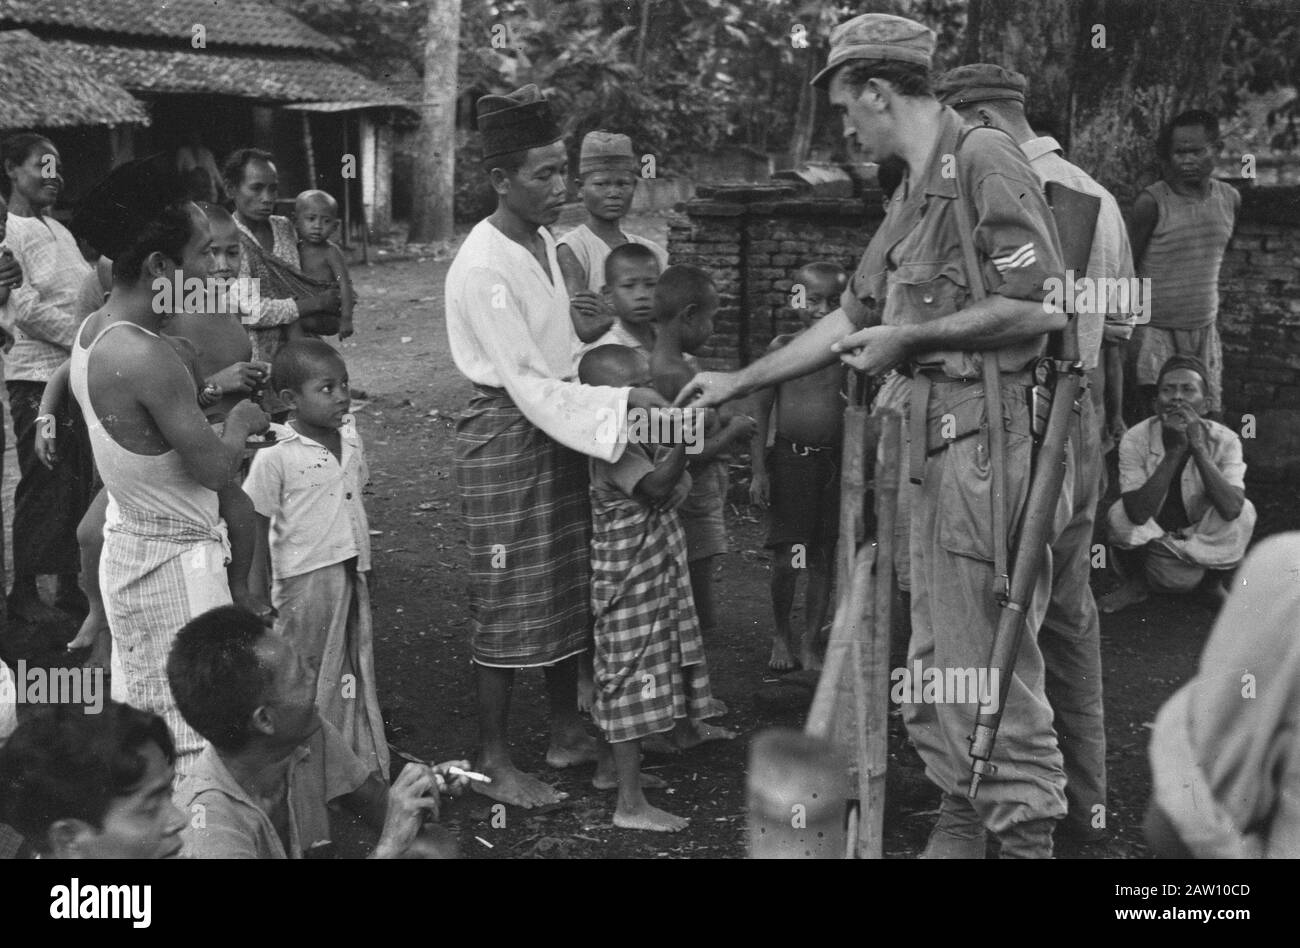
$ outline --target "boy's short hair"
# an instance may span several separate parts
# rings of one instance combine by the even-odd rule
[[[100,830],[113,800],[127,795],[143,778],[149,765],[142,750],[148,742],[156,743],[168,763],[175,763],[175,745],[165,721],[159,715],[108,699],[98,714],[86,714],[82,704],[55,705],[41,708],[27,716],[0,751],[0,819],[17,829],[36,850],[48,851],[50,826],[61,819],[79,819]]]
[[[346,364],[339,352],[323,340],[311,338],[293,340],[280,349],[273,359],[271,373],[271,384],[274,391],[278,392],[289,389],[300,393],[303,386],[323,364],[332,360],[342,365],[346,371]]]
[[[635,380],[640,368],[636,353],[630,347],[614,344],[607,344],[593,348],[583,355],[579,365],[579,379],[583,384],[622,387]]]
[[[295,197],[294,211],[295,215],[301,213],[306,206],[313,203],[325,205],[334,216],[338,216],[339,207],[336,199],[327,192],[317,189],[309,189],[301,192]]]
[[[668,267],[661,273],[654,292],[654,314],[657,322],[667,322],[676,318],[685,306],[703,301],[710,293],[716,295],[717,291],[712,279],[706,271],[693,265],[678,264]]]
[[[933,96],[930,68],[918,64],[891,60],[875,60],[864,59],[850,61],[843,66],[840,72],[843,81],[855,95],[860,95],[861,91],[871,79],[886,80],[899,95],[910,97]]]
[[[1172,136],[1175,128],[1199,126],[1203,128],[1209,141],[1213,143],[1220,141],[1220,130],[1218,118],[1209,111],[1198,109],[1181,112],[1163,126],[1157,139],[1157,151],[1160,158],[1167,160],[1171,157]]]
[[[830,261],[821,260],[808,263],[798,268],[797,273],[805,272],[833,280],[842,288],[847,284],[847,272],[840,264]]]
[[[250,738],[249,719],[273,684],[273,671],[261,661],[255,648],[269,630],[255,614],[239,606],[227,605],[215,608],[191,620],[177,633],[167,661],[167,676],[177,707],[185,721],[218,750],[236,752],[246,746]]]
[[[621,263],[636,265],[651,262],[658,266],[658,258],[650,247],[634,241],[630,241],[612,249],[607,256],[604,263],[604,280],[606,284],[614,283],[615,267]]]

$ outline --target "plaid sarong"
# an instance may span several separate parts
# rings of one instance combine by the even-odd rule
[[[223,526],[210,529],[193,521],[167,517],[117,504],[118,518],[105,526],[99,578],[113,642],[112,671],[112,698],[162,715],[171,730],[177,749],[176,773],[184,774],[202,749],[205,741],[180,717],[166,675],[167,656],[179,629],[196,616],[231,601],[225,568],[230,549]]]
[[[711,692],[701,636],[690,585],[685,536],[676,510],[652,509],[616,491],[593,488],[592,607],[595,618],[595,701],[592,716],[610,743],[639,739],[672,729],[677,718],[703,719],[710,712]]]
[[[556,443],[528,421],[504,391],[479,385],[456,423],[455,469],[468,537],[472,659],[480,664],[499,667],[527,667],[552,664],[583,651],[589,644],[590,515],[586,458]]]
[[[317,674],[316,703],[322,718],[334,726],[365,765],[388,781],[390,759],[378,699],[373,653],[373,632],[367,576],[357,570],[355,558],[287,578],[276,578],[271,602],[279,614],[275,630],[293,643]]]

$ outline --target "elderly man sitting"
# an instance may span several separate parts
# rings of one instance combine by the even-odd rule
[[[332,725],[322,720],[315,707],[315,679],[291,641],[270,632],[254,614],[237,606],[221,606],[193,619],[178,633],[167,663],[168,680],[181,715],[208,743],[173,797],[190,818],[184,834],[186,856],[204,858],[298,858],[330,854],[330,803],[339,802],[381,834],[371,858],[439,858],[455,856],[457,847],[445,830],[423,826],[427,815],[436,819],[448,769],[470,767],[465,760],[433,766],[408,764],[390,788],[371,772]],[[463,789],[464,778],[458,776],[455,789]]]
[[[1100,610],[1110,614],[1146,599],[1150,590],[1183,593],[1201,587],[1217,600],[1223,600],[1222,575],[1241,562],[1253,532],[1257,513],[1244,494],[1245,466],[1240,438],[1228,428],[1204,417],[1207,371],[1198,358],[1176,354],[1163,364],[1157,382],[1157,414],[1130,429],[1121,441],[1119,462],[1122,497],[1109,510],[1108,523],[1116,568],[1126,582],[1101,600]]]

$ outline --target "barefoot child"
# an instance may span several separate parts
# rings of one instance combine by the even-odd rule
[[[264,528],[269,528],[271,561],[274,579],[271,601],[278,614],[276,630],[294,643],[316,672],[316,703],[322,717],[336,727],[369,768],[387,778],[389,754],[377,700],[368,583],[371,567],[368,523],[361,493],[369,478],[361,441],[351,416],[348,371],[338,351],[321,339],[291,340],[273,359],[272,386],[293,413],[287,427],[277,427],[278,443],[255,454],[245,485]]]
[[[773,554],[771,591],[775,622],[769,669],[780,673],[796,668],[790,619],[800,571],[806,569],[805,628],[800,645],[800,666],[810,669],[821,667],[817,640],[828,615],[839,514],[840,457],[842,438],[844,365],[835,364],[760,392],[755,395],[756,427],[751,446],[753,473],[749,496],[756,507],[770,509],[767,545]],[[806,329],[836,308],[848,278],[840,265],[816,261],[803,267],[795,275],[796,286],[803,286],[805,305],[796,310]],[[767,348],[770,353],[789,343],[796,334],[778,335]],[[774,444],[768,450],[769,417],[776,408]]]
[[[195,379],[199,404],[210,423],[218,426],[232,407],[262,385],[269,373],[269,365],[250,361],[251,344],[238,315],[219,312],[198,314],[184,313],[172,315],[162,328],[162,338],[171,342]],[[108,666],[109,639],[107,618],[97,579],[108,497],[101,489],[80,522],[77,532],[90,611],[67,650],[92,648],[87,664]],[[248,577],[253,554],[256,527],[252,505],[236,481],[217,492],[219,513],[227,526],[231,548],[227,577],[233,601],[242,605],[248,605]],[[230,212],[218,205],[202,205],[211,227],[213,262],[209,277],[231,286],[238,272],[240,247],[237,230]],[[44,393],[40,410],[43,417],[53,417],[66,401],[70,363],[66,363],[53,374]],[[36,456],[49,468],[58,461],[54,425],[37,426]]]
[[[352,283],[341,249],[330,240],[339,225],[339,206],[332,196],[322,190],[307,190],[300,193],[295,200],[294,224],[299,237],[298,248],[302,273],[315,280],[338,287],[340,302],[340,314],[336,326],[332,317],[320,315],[305,315],[292,325],[318,335],[333,335],[336,331],[342,341],[353,334],[353,314],[354,300]]]
[[[592,608],[595,619],[595,661],[596,695],[593,716],[604,738],[593,784],[602,789],[618,786],[618,800],[613,819],[615,827],[676,832],[689,822],[651,805],[642,792],[652,779],[640,772],[641,740],[673,730],[681,721],[699,720],[711,705],[710,689],[700,630],[690,596],[683,531],[675,509],[689,490],[686,448],[695,437],[692,429],[670,447],[629,444],[618,462],[591,460],[590,487],[593,523],[592,552]],[[581,361],[578,374],[583,384],[621,386],[644,384],[649,379],[644,363],[628,348],[604,344],[588,352]]]
[[[692,587],[696,609],[706,638],[716,625],[712,589],[714,556],[727,552],[728,546],[723,516],[728,478],[725,456],[734,445],[743,442],[754,430],[754,421],[744,414],[707,414],[702,448],[688,459],[694,487],[679,511],[686,535]],[[715,287],[706,272],[693,266],[673,266],[664,271],[655,290],[656,343],[651,358],[651,369],[656,389],[667,399],[674,399],[683,386],[700,370],[697,362],[689,356],[703,346],[712,331],[712,317],[719,303]],[[707,316],[709,332],[699,333]]]
[[[600,295],[605,281],[604,262],[612,249],[631,243],[648,247],[657,259],[661,270],[668,265],[668,253],[654,241],[622,231],[619,224],[630,208],[639,178],[637,162],[628,135],[593,130],[585,136],[581,147],[579,169],[579,193],[587,213],[587,221],[557,240],[557,258],[571,301],[571,317],[580,340],[589,346],[611,328],[614,316]]]
[[[611,250],[603,263],[604,283],[601,295],[607,311],[614,313],[615,321],[595,345],[623,345],[635,353],[644,370],[643,375],[649,377],[649,360],[655,338],[653,303],[654,288],[660,273],[659,258],[651,248],[643,244],[628,242]],[[591,654],[588,650],[579,661],[578,707],[583,713],[591,711],[593,696],[593,672]]]

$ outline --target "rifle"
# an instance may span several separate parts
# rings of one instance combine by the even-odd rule
[[[1052,397],[1047,425],[1035,461],[1011,578],[1009,595],[1002,607],[987,666],[998,671],[999,699],[992,711],[981,705],[970,741],[971,775],[968,797],[975,799],[982,778],[997,771],[991,759],[1026,623],[1026,608],[1044,564],[1054,509],[1061,492],[1065,469],[1065,454],[1071,426],[1071,418],[1081,391],[1083,374],[1078,347],[1077,324],[1073,308],[1073,273],[1085,273],[1101,203],[1099,198],[1079,192],[1053,181],[1044,186],[1060,239],[1067,278],[1069,322],[1064,330],[1051,336]],[[995,466],[1006,461],[1004,457],[992,459]]]

